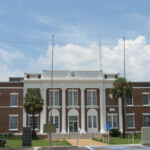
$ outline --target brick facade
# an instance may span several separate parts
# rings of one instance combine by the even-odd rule
[[[70,82],[72,82],[73,87],[72,88],[69,84],[68,88],[65,88],[65,110],[66,114],[65,121],[65,127],[66,133],[68,130],[68,121],[69,112],[70,110],[74,110],[78,112],[78,127],[81,128],[84,126],[85,129],[85,133],[88,133],[88,112],[89,110],[96,111],[97,115],[97,132],[100,132],[102,127],[101,120],[101,116],[102,108],[106,116],[106,122],[104,123],[108,123],[108,116],[112,114],[113,115],[114,113],[117,117],[117,128],[119,128],[119,102],[113,99],[110,94],[111,90],[111,86],[104,89],[105,93],[105,96],[104,94],[106,105],[102,104],[101,103],[101,87],[97,88],[99,83],[95,83],[91,80],[90,82],[93,82],[91,87],[87,88],[89,87],[84,88],[84,92],[82,96],[81,91],[82,87],[75,86],[73,85],[74,80]],[[29,89],[24,85],[24,81],[23,78],[10,78],[10,82],[0,82],[0,123],[0,133],[7,133],[11,132],[12,133],[20,134],[22,133],[23,121],[23,98],[24,88]],[[150,105],[144,106],[143,104],[143,100],[142,93],[146,93],[145,92],[150,94],[150,82],[133,82],[133,95],[132,93],[133,105],[131,106],[126,106],[126,114],[130,114],[134,115],[134,120],[135,128],[130,129],[126,128],[126,131],[141,131],[141,127],[144,125],[143,122],[143,114],[150,114]],[[46,89],[46,97],[45,101],[46,105],[46,120],[45,124],[49,122],[49,115],[50,111],[55,109],[55,110],[59,112],[59,133],[61,133],[63,129],[63,94],[62,87],[59,87],[58,82],[57,84],[58,86],[54,89],[59,91],[59,107],[54,108],[53,106],[51,109],[49,102],[49,95],[50,87],[49,85]],[[70,107],[68,101],[68,91],[70,90],[77,90],[78,96],[78,106],[76,107]],[[87,97],[87,90],[91,90],[89,89],[96,90],[96,102],[97,106],[91,106],[93,107],[88,106]],[[9,119],[10,115],[18,115],[18,129],[14,131],[10,129],[10,124]],[[10,105],[11,93],[17,93],[18,95],[18,105],[17,107],[13,107]],[[26,78],[27,82],[26,85],[30,84],[30,88],[35,88],[34,86],[32,87],[31,84],[35,85],[34,84],[33,80],[30,79],[30,75],[28,73]],[[42,129],[41,122],[40,124],[42,118],[42,114],[39,114],[39,120],[38,125],[39,129],[36,131],[40,133]],[[84,125],[82,123],[82,100],[84,101]],[[41,74],[38,74],[39,83],[41,84],[41,86],[35,87],[38,88],[42,93],[41,88],[42,90],[42,84],[40,83],[41,78],[42,78]],[[26,114],[26,125],[28,125],[28,117]],[[108,80],[106,73],[104,76],[104,80]],[[115,75],[115,79],[119,76]],[[67,84],[68,81],[63,81]],[[104,105],[105,108],[104,108],[100,106]],[[97,85],[97,86],[93,86],[94,84]],[[149,97],[149,102],[150,100],[150,95]],[[82,99],[83,95],[84,99]]]

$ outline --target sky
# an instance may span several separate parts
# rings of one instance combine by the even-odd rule
[[[150,82],[149,74],[150,72],[150,8],[149,10],[150,0],[42,0],[0,0],[0,81],[8,81],[9,77],[20,77],[24,76],[24,73],[40,73],[44,70],[51,70],[52,33],[54,36],[54,70],[67,70],[71,71],[84,70],[100,70],[100,55],[99,40],[101,44],[101,54],[102,69],[104,73],[120,73],[120,76],[123,76],[124,66],[124,35],[125,37],[126,75],[127,80],[132,81],[146,81]]]

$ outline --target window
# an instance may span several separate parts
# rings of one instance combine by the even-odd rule
[[[150,125],[150,115],[144,115],[143,118],[143,123],[144,127],[149,127]]]
[[[87,93],[87,100],[88,106],[93,106],[97,105],[97,101],[96,90],[88,90]]]
[[[115,114],[112,114],[108,115],[108,122],[110,125],[111,130],[113,128],[117,128],[117,115]]]
[[[32,128],[33,128],[33,118],[34,117],[30,116],[28,118],[28,126]],[[37,116],[35,116],[35,129],[38,129],[39,119],[39,117]]]
[[[88,128],[97,128],[97,117],[95,116],[88,116]]]
[[[135,128],[134,117],[134,115],[127,115],[127,128]]]
[[[10,116],[9,121],[9,126],[10,130],[18,130],[18,115],[12,116],[14,115]]]
[[[143,101],[143,105],[149,105],[149,93],[143,93],[142,96]]]
[[[78,91],[76,90],[69,90],[68,93],[68,98],[69,106],[77,106],[78,104]]]
[[[54,90],[52,91],[51,89],[50,94],[50,105],[55,106],[59,106],[59,91],[58,90]]]
[[[13,106],[18,106],[18,94],[16,93],[11,93],[11,97],[10,102],[11,100],[10,105]]]
[[[133,105],[133,101],[132,98],[128,98],[127,100],[126,98],[126,105],[128,106],[132,106]]]
[[[59,117],[57,116],[51,116],[50,119],[50,123],[51,123],[55,124],[56,128],[59,128]]]

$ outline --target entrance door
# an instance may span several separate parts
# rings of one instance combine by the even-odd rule
[[[78,116],[69,116],[69,132],[77,132],[78,130]]]

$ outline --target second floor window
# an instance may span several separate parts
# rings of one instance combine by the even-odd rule
[[[78,104],[78,91],[76,90],[69,90],[68,93],[68,102],[69,106],[77,106]]]
[[[50,93],[50,105],[55,106],[59,106],[59,91],[57,90],[51,90]]]
[[[143,101],[143,105],[149,105],[150,104],[149,99],[149,93],[143,93],[142,96]]]
[[[132,106],[133,105],[133,101],[132,98],[128,98],[127,100],[126,98],[126,105],[128,106]]]
[[[10,101],[10,105],[13,106],[18,106],[18,94],[16,93],[11,93]]]
[[[96,100],[97,102],[96,90],[88,90],[87,93],[87,105],[89,106],[93,106],[97,105],[97,104]]]

